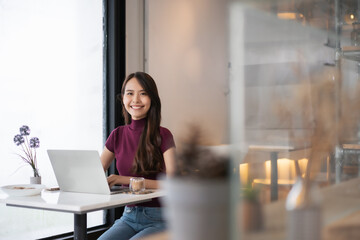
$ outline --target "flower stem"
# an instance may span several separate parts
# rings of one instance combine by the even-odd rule
[[[26,144],[22,144],[21,144],[22,149],[25,154],[27,159],[31,159],[31,158],[27,150],[26,145]],[[25,149],[24,146],[24,145],[25,145]]]
[[[33,161],[33,157],[32,150],[30,147],[29,141],[27,137],[28,136],[25,136],[26,142],[26,146],[28,150],[31,160]]]
[[[37,162],[36,155],[37,157],[36,152],[36,148],[34,148],[34,161],[36,169],[37,167]]]

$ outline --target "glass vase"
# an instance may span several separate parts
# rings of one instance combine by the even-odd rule
[[[30,184],[41,184],[41,176],[39,174],[39,170],[37,168],[33,168],[34,176],[32,177],[30,177]]]
[[[39,176],[35,177],[30,177],[30,184],[41,184],[41,177]]]

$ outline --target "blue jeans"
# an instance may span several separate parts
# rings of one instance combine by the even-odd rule
[[[142,206],[128,207],[126,205],[123,215],[120,219],[116,220],[112,227],[109,229],[98,238],[98,240],[122,240],[137,239],[150,234],[163,231],[166,229],[166,224],[162,216],[162,207],[140,207]]]

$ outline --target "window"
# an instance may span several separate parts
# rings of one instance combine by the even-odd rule
[[[0,110],[1,114],[0,139],[2,157],[0,159],[0,186],[11,184],[29,183],[29,179],[32,174],[31,168],[27,165],[16,155],[20,150],[13,142],[13,138],[22,125],[28,125],[31,130],[31,135],[40,138],[40,147],[38,153],[38,165],[43,184],[50,186],[56,185],[56,180],[47,155],[46,150],[51,148],[66,149],[95,149],[101,152],[103,145],[103,16],[103,2],[99,0],[20,0],[6,1],[0,0],[0,77],[1,81],[0,94]],[[7,227],[0,228],[0,239],[34,239],[73,231],[73,214],[37,210],[13,208],[0,204],[0,224]],[[88,213],[88,227],[99,225],[103,224],[103,212]]]

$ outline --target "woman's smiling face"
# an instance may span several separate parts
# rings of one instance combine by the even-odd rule
[[[143,88],[139,83],[137,79],[135,78],[131,78],[126,84],[123,99],[123,103],[127,111],[131,116],[133,120],[138,120],[146,117],[149,110],[151,106],[151,99]]]

